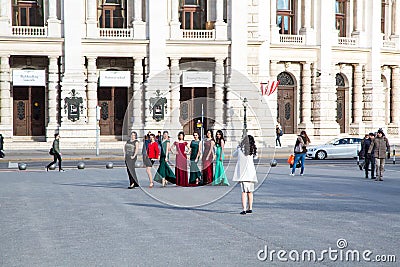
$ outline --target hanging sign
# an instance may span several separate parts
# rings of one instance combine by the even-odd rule
[[[99,86],[102,87],[130,87],[131,85],[131,72],[129,71],[100,71],[100,82]]]
[[[27,69],[23,70],[13,70],[12,72],[13,82],[13,86],[46,86],[46,77],[45,70],[30,70],[32,69],[26,70]]]
[[[213,73],[210,71],[201,71],[203,72],[197,71],[184,71],[182,80],[183,87],[212,87],[213,85]]]

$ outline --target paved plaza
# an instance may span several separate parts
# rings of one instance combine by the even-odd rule
[[[268,177],[255,192],[254,214],[241,215],[240,189],[232,183],[230,187],[178,188],[172,185],[162,189],[158,184],[152,189],[147,188],[148,182],[144,169],[138,169],[142,189],[127,190],[128,180],[125,168],[106,169],[97,167],[80,170],[69,168],[63,174],[56,171],[47,172],[38,167],[22,171],[0,169],[0,266],[310,266],[308,259],[302,260],[302,252],[312,250],[316,252],[317,264],[323,266],[398,266],[399,263],[368,263],[363,258],[363,252],[370,250],[365,257],[374,261],[377,255],[392,261],[391,255],[395,255],[398,262],[400,255],[400,165],[387,165],[383,183],[362,178],[363,174],[355,165],[340,161],[331,162],[307,160],[306,175],[290,177],[286,163],[271,169]],[[200,204],[208,198],[208,202],[220,198],[214,202],[200,207],[188,208],[167,205],[154,199],[161,199],[167,202],[176,199],[177,205]],[[360,254],[360,262],[346,261],[346,252],[350,250],[357,250]],[[269,164],[260,164],[258,168],[259,179],[270,170]],[[329,249],[337,251],[337,259],[332,255],[322,252]],[[276,252],[271,255],[272,250],[288,252],[279,259]],[[233,171],[234,164],[230,164],[227,171],[229,177]],[[299,254],[298,262],[294,262],[296,254],[296,250]],[[322,254],[325,260],[319,261]]]

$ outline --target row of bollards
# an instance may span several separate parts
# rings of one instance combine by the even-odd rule
[[[21,170],[26,170],[27,168],[27,164],[25,163],[18,163],[18,169]],[[81,170],[84,169],[85,169],[85,163],[83,162],[79,162],[77,165],[77,169]],[[105,166],[107,170],[108,169],[112,169],[114,166],[113,162],[107,162]],[[51,164],[53,165],[49,166],[49,170],[55,170],[57,166],[56,164]]]

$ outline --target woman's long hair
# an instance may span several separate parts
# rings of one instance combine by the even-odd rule
[[[209,128],[206,132],[206,138],[209,131],[210,132],[211,140],[216,141],[214,140],[213,131],[210,129]]]
[[[223,133],[221,130],[217,130],[216,135],[216,142],[215,140],[216,144],[217,144],[221,146],[221,140],[224,140],[225,143],[225,141]],[[220,134],[220,137],[218,137],[218,134]]]
[[[240,146],[243,152],[246,156],[251,155],[255,156],[257,153],[257,146],[256,148],[254,137],[251,135],[247,135],[247,136],[243,138],[240,144]]]
[[[300,135],[304,137],[305,138],[307,143],[311,143],[311,142],[306,132],[307,131],[302,130],[304,131],[301,131]]]

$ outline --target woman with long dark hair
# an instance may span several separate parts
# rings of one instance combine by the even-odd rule
[[[178,141],[174,141],[174,145],[176,153],[175,174],[176,178],[176,185],[181,186],[188,186],[188,178],[187,159],[187,155],[189,151],[188,143],[184,141],[184,137],[185,135],[183,131],[182,131],[178,133]]]
[[[158,144],[155,140],[155,135],[151,133],[149,136],[150,136],[150,142],[147,147],[147,154],[148,160],[146,164],[145,162],[146,167],[146,171],[148,175],[149,179],[149,188],[152,188],[154,185],[151,172],[151,169],[155,161],[155,160],[159,160],[160,153],[159,149]]]
[[[167,182],[167,181],[174,184],[176,183],[176,178],[168,163],[170,147],[170,143],[169,138],[168,131],[164,131],[163,133],[161,145],[160,164],[154,178],[154,181],[161,183],[163,187],[165,187]]]
[[[202,173],[203,185],[206,185],[212,183],[213,179],[213,160],[215,159],[215,155],[214,151],[215,143],[212,130],[207,130],[206,134],[206,138],[204,140],[204,151],[202,157]]]
[[[223,164],[224,156],[224,152],[223,152],[225,144],[225,141],[222,130],[218,130],[216,133],[216,163],[213,182],[212,185],[224,185],[229,186],[229,183],[227,178],[225,172]]]
[[[242,206],[243,210],[240,214],[252,213],[253,197],[254,188],[254,184],[258,182],[257,179],[256,171],[253,160],[257,153],[257,146],[256,148],[254,137],[250,135],[246,135],[242,140],[234,154],[238,159],[235,169],[233,180],[239,182],[241,186],[242,194]]]
[[[190,146],[190,169],[189,184],[194,185],[198,185],[200,181],[201,177],[201,172],[197,164],[201,156],[202,146],[199,138],[199,134],[196,132],[194,132],[193,135],[194,140],[191,141]]]
[[[137,134],[134,130],[133,132],[132,130],[130,139],[127,141],[124,147],[125,155],[125,162],[130,183],[128,189],[132,189],[139,186],[136,171],[136,164],[137,156],[139,152],[139,142],[137,139]]]
[[[304,167],[307,149],[307,147],[310,143],[310,140],[306,132],[306,131],[303,130],[297,138],[295,143],[294,152],[295,156],[293,166],[290,175],[294,176],[297,164],[300,160],[301,164],[301,170],[300,175],[303,176],[304,174]]]

